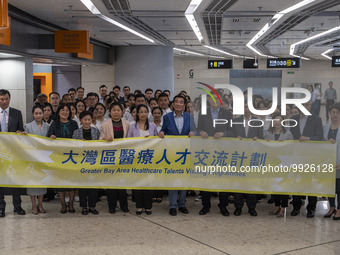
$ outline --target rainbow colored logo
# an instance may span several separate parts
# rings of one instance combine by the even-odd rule
[[[216,96],[217,96],[220,103],[222,106],[222,101],[219,95],[215,89],[211,86],[205,83],[200,82],[196,82],[202,85],[207,87],[208,88],[212,91],[213,91]],[[213,95],[206,89],[199,87],[195,87],[197,88],[204,91],[205,92],[212,98],[215,104],[216,106],[217,104],[217,103]]]

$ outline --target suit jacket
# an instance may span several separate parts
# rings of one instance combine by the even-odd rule
[[[323,140],[323,129],[322,122],[320,117],[314,115],[308,116],[308,118],[306,122],[306,124],[302,133],[302,135],[300,131],[300,115],[296,115],[290,118],[293,119],[297,121],[297,126],[289,128],[293,135],[294,139],[294,140],[298,140],[301,136],[305,136],[310,138],[310,140],[321,141]]]
[[[100,135],[100,133],[98,129],[94,127],[91,127],[91,136],[92,140],[98,140]],[[80,128],[76,130],[73,133],[73,134],[72,138],[75,139],[83,139],[83,128]]]
[[[100,135],[99,140],[103,140],[107,135],[112,136],[113,140],[114,139],[114,135],[112,121],[110,118],[109,120],[105,121],[102,125],[100,131]],[[127,136],[130,125],[126,120],[122,119],[121,118],[124,132],[124,136],[122,137],[126,138]]]
[[[207,110],[207,114],[205,115],[200,114],[199,113],[197,130],[198,134],[202,131],[203,131],[207,132],[209,136],[214,136],[215,133],[219,132],[223,132],[225,137],[228,129],[229,131],[230,129],[230,121],[232,118],[232,114],[231,112],[220,107],[218,115],[218,119],[224,119],[228,120],[228,124],[222,124],[216,125],[215,129],[213,126],[213,121],[210,106]]]
[[[140,137],[140,130],[139,123],[135,123],[131,125],[130,126],[127,137]],[[155,124],[151,122],[149,122],[149,132],[150,136],[157,136],[158,132],[157,133],[157,128]]]
[[[47,136],[47,135],[50,125],[44,122],[42,122],[42,125],[41,130],[38,126],[37,124],[33,119],[33,121],[27,124],[26,123],[25,129],[28,134],[33,134],[43,136]]]
[[[22,112],[14,108],[9,107],[9,111],[8,126],[8,132],[15,132],[18,130],[20,131],[24,131],[23,125]],[[0,128],[1,130],[1,126]]]
[[[278,140],[293,140],[293,136],[291,132],[288,130],[286,130],[286,133],[281,132]],[[275,135],[272,133],[268,131],[264,133],[264,139],[273,140],[275,140]]]
[[[183,112],[183,117],[184,119],[182,131],[180,134],[179,132],[176,125],[174,117],[174,112],[171,112],[163,116],[163,125],[161,131],[162,133],[163,131],[165,135],[189,135],[190,131],[192,131],[196,134],[196,129],[194,125],[194,121],[192,116],[188,113],[187,112]]]
[[[263,127],[249,127],[247,136],[246,137],[245,131],[245,127],[241,124],[233,124],[233,127],[231,128],[232,136],[235,137],[250,138],[256,137],[259,139],[263,139]],[[233,123],[238,122],[243,122],[244,120],[244,116],[241,116],[234,119],[233,118]],[[257,118],[251,117],[251,119],[255,119]]]

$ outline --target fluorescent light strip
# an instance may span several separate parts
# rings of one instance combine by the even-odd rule
[[[116,21],[102,14],[101,13],[95,6],[92,2],[91,0],[80,0],[88,9],[92,14],[96,15],[100,18],[109,22],[110,23],[123,29],[144,39],[152,43],[155,43],[155,41],[150,38],[145,36],[138,32]]]
[[[177,48],[173,48],[174,50],[184,52],[195,55],[204,56],[206,55],[203,54],[190,51]]]
[[[309,58],[298,56],[299,55],[290,54],[290,55],[295,57],[298,58],[305,60],[311,60]]]
[[[321,54],[322,56],[328,59],[332,60],[332,58],[326,55],[335,49],[329,49],[327,50]]]
[[[316,35],[300,41],[291,45],[290,50],[290,55],[293,55],[295,50],[295,47],[300,44],[302,44],[306,42],[310,41],[323,36],[336,31],[339,30],[340,30],[340,26],[336,26],[338,27],[335,27],[331,29]]]
[[[232,54],[222,50],[206,45],[203,46],[205,47],[215,51],[220,52],[227,55],[234,57],[242,58],[253,59],[253,57],[249,57],[238,55]]]
[[[273,16],[273,18],[261,29],[259,31],[246,45],[247,47],[257,54],[266,57],[273,57],[261,53],[261,52],[255,49],[255,48],[251,46],[261,37],[276,23],[285,15],[295,10],[313,2],[317,0],[304,0],[280,12]]]
[[[189,23],[196,36],[200,43],[201,42],[203,41],[203,37],[196,21],[193,14],[200,4],[201,4],[202,0],[192,0],[189,5],[185,12],[185,16]]]

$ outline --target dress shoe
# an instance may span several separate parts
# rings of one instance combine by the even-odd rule
[[[69,209],[68,212],[71,213],[75,213],[75,209]]]
[[[143,211],[141,210],[139,211],[138,209],[136,212],[136,215],[141,215]]]
[[[152,213],[152,211],[150,210],[145,210],[145,212],[147,215],[151,215]]]
[[[210,213],[210,208],[208,207],[204,207],[199,211],[199,215],[204,215],[208,213],[209,211]]]
[[[88,215],[88,211],[87,208],[83,208],[81,214],[84,215]]]
[[[328,213],[324,215],[324,218],[330,218],[333,214],[337,213],[336,212],[335,208],[331,213]]]
[[[300,210],[298,209],[293,209],[292,213],[291,211],[291,216],[297,216],[300,212]]]
[[[60,213],[62,214],[66,214],[67,212],[66,208],[65,210],[62,210],[61,208]]]
[[[0,217],[5,217],[5,209],[0,209]]]
[[[333,216],[333,220],[340,220],[340,217]]]
[[[169,214],[173,216],[176,216],[177,214],[176,208],[170,208]]]
[[[114,209],[109,209],[109,213],[111,214],[115,214],[116,210]]]
[[[236,216],[240,216],[242,212],[242,209],[238,208],[236,208],[234,212],[235,217]]]
[[[307,213],[307,218],[313,218],[314,216],[314,210],[308,210]]]
[[[230,215],[229,211],[225,208],[224,209],[220,209],[221,214],[224,216],[229,216]]]
[[[24,215],[27,213],[20,207],[16,208],[14,208],[14,212],[20,215]]]
[[[188,214],[189,213],[186,207],[180,207],[179,210],[181,212],[184,214]]]
[[[251,216],[257,216],[257,213],[255,209],[249,209],[248,211]]]
[[[126,208],[122,209],[122,210],[124,213],[128,213],[129,211],[129,209],[128,208],[124,209]]]
[[[89,213],[92,213],[93,215],[97,215],[100,213],[94,208],[89,208]]]

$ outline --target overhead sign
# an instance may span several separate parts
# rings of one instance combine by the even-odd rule
[[[278,58],[276,59],[267,59],[267,68],[299,68],[300,66],[300,59],[298,58]]]
[[[333,56],[332,59],[332,67],[340,67],[340,56]]]
[[[77,53],[77,57],[80,58],[93,59],[93,44],[90,44],[90,52],[86,53]]]
[[[8,0],[0,0],[0,28],[7,28],[9,26],[8,17]]]
[[[232,67],[232,60],[208,60],[208,69],[231,69]]]
[[[243,64],[243,68],[246,69],[257,69],[258,67],[258,59],[244,59]]]
[[[55,52],[60,53],[90,53],[89,33],[88,31],[55,31]]]
[[[11,32],[11,27],[10,25],[11,19],[12,18],[8,17],[8,26],[9,27],[0,29],[0,44],[10,46]]]

